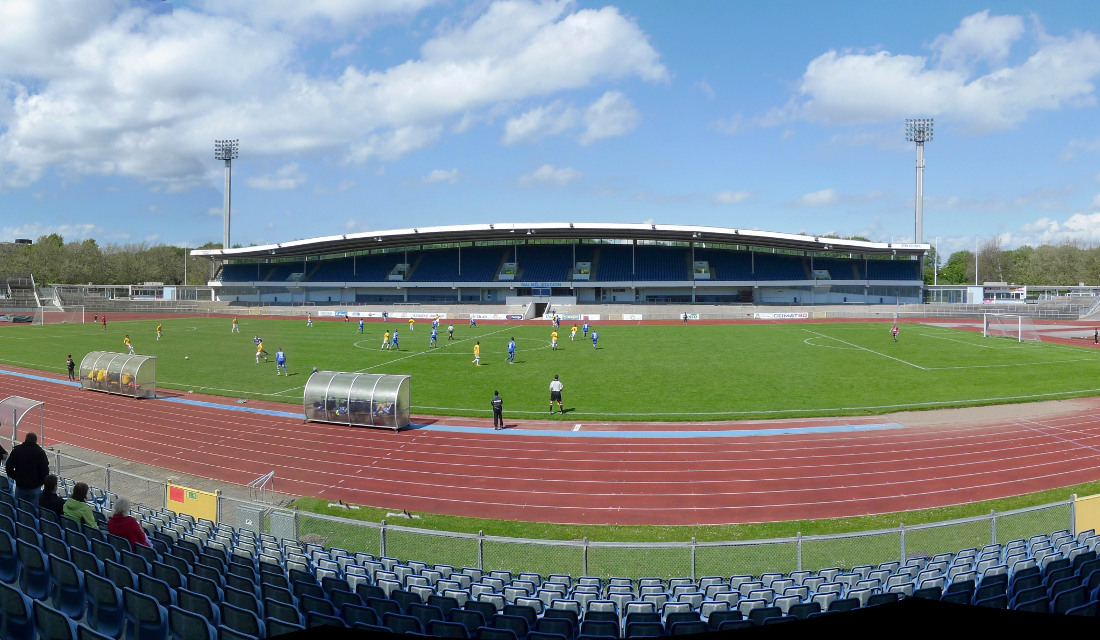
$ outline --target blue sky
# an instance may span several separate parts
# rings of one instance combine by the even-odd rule
[[[214,138],[241,139],[233,180],[233,242],[248,245],[359,231],[461,223],[528,221],[656,222],[864,236],[880,241],[912,241],[915,148],[904,140],[904,118],[935,117],[935,139],[926,146],[924,239],[947,253],[996,238],[1006,247],[1066,242],[1100,245],[1100,11],[1094,2],[1016,3],[929,2],[900,13],[895,2],[575,2],[388,0],[151,1],[0,0],[0,241],[58,232],[68,240],[193,246],[222,239],[222,164],[213,158]]]

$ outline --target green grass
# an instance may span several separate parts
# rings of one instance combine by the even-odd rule
[[[60,372],[68,352],[78,360],[90,350],[121,351],[123,334],[130,333],[138,353],[158,356],[158,387],[237,397],[280,401],[300,406],[303,387],[311,368],[411,375],[413,411],[420,413],[488,417],[491,393],[498,389],[505,400],[506,418],[542,417],[546,413],[549,380],[557,373],[565,385],[566,421],[605,419],[636,420],[705,420],[877,414],[900,410],[989,404],[1091,395],[1100,391],[1092,381],[1100,377],[1100,355],[1094,350],[1055,344],[1015,342],[932,325],[904,324],[899,343],[890,340],[887,323],[817,323],[750,325],[600,326],[599,350],[580,337],[571,342],[564,326],[558,352],[549,350],[550,326],[484,325],[476,329],[456,322],[456,341],[448,342],[443,329],[439,349],[427,349],[430,324],[421,321],[411,333],[406,323],[367,323],[365,335],[356,334],[356,323],[318,322],[310,330],[302,320],[241,319],[241,334],[231,334],[227,317],[110,322],[106,331],[93,324],[7,327],[0,329],[0,362]],[[274,363],[255,364],[252,336],[259,333],[271,355],[281,346],[287,353],[291,377],[276,377]],[[400,328],[402,351],[380,351],[381,332]],[[516,364],[506,363],[506,343],[514,336],[518,345]],[[471,364],[473,342],[482,342],[482,367]],[[154,341],[157,322],[164,324],[164,339]]]

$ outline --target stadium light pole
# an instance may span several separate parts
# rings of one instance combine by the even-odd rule
[[[906,141],[916,142],[916,184],[915,207],[915,231],[914,242],[918,244],[922,243],[923,229],[923,183],[924,161],[924,143],[933,140],[933,118],[925,119],[906,119]]]
[[[231,140],[215,140],[215,159],[223,160],[225,164],[225,182],[223,208],[224,216],[223,243],[223,250],[231,249],[230,240],[231,189],[231,182],[232,160],[239,157],[239,139]]]

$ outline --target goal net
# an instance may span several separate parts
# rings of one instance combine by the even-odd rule
[[[85,308],[82,304],[63,307],[49,306],[41,307],[35,311],[34,324],[40,325],[51,324],[66,324],[73,323],[80,324],[85,322]]]
[[[983,335],[987,337],[1007,337],[1021,342],[1028,341],[1040,341],[1041,338],[1035,326],[1032,318],[1027,316],[1008,314],[984,314]]]

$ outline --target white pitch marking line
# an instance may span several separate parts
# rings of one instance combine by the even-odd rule
[[[576,423],[572,429],[572,431],[576,432],[581,430],[582,426],[582,425],[578,423],[577,425]]]
[[[895,357],[872,350],[837,338],[806,329],[803,330],[812,334],[837,341],[867,352],[896,361],[903,364],[922,370],[927,370],[926,368]]]

